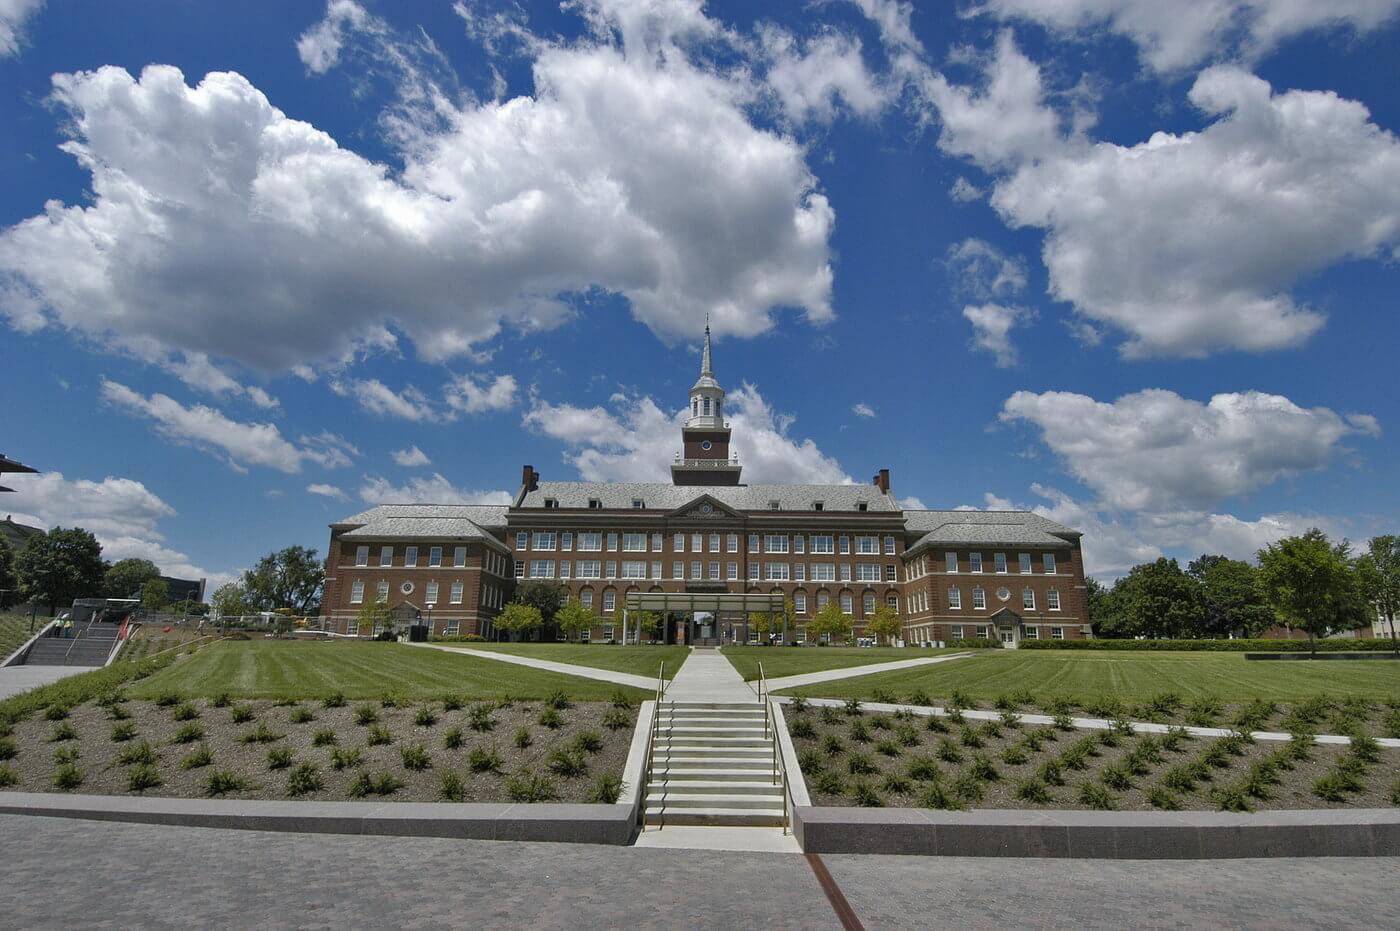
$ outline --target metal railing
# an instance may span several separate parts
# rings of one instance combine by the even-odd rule
[[[664,677],[665,664],[664,660],[659,667],[653,714],[648,737],[648,745],[643,770],[644,787],[640,794],[641,802],[641,825],[644,830],[647,823],[647,803],[653,778],[654,757],[657,733],[660,723],[662,704],[667,683]]]
[[[764,710],[764,720],[765,738],[769,740],[772,753],[771,777],[774,785],[781,785],[783,810],[782,821],[783,833],[787,833],[790,825],[789,780],[777,730],[777,723],[772,700],[768,690],[765,674],[761,661],[758,665],[758,696]]]

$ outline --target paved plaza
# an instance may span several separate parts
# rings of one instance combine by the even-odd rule
[[[766,928],[839,929],[842,925],[804,855],[426,839],[285,834],[0,816],[0,834],[7,846],[6,882],[0,885],[0,910],[6,927],[475,928]],[[1398,860],[1345,859],[1194,861],[1019,860],[832,855],[821,859],[859,922],[866,929],[941,928],[1365,928],[1400,927],[1400,901],[1390,881],[1400,869]]]
[[[58,681],[69,676],[92,671],[94,667],[66,666],[21,665],[9,667],[0,668],[0,700]]]

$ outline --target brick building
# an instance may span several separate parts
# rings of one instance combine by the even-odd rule
[[[528,464],[511,506],[397,504],[378,506],[331,525],[323,615],[328,629],[350,632],[363,601],[375,597],[430,623],[436,635],[491,634],[493,620],[520,579],[557,581],[601,617],[589,639],[621,640],[627,610],[665,600],[669,611],[661,636],[669,642],[713,642],[747,638],[741,595],[751,604],[791,600],[797,622],[788,639],[805,641],[805,622],[830,600],[851,616],[857,633],[882,602],[899,611],[906,643],[931,644],[966,637],[990,637],[1013,647],[1023,640],[1089,637],[1079,533],[1031,512],[902,510],[891,492],[889,471],[882,468],[869,485],[745,485],[723,410],[725,393],[713,375],[708,327],[699,378],[690,392],[690,410],[668,483],[547,482]]]

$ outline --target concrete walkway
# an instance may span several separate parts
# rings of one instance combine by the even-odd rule
[[[927,657],[850,667],[837,668],[767,680],[767,686],[770,692],[790,688],[930,665],[951,661],[971,656],[971,653],[959,653],[931,657]]]
[[[654,691],[657,683],[655,677],[641,676],[605,669],[530,658],[501,652],[480,650],[464,647],[426,643],[410,644],[410,645],[472,656],[478,658],[514,664],[561,674],[634,687]],[[682,666],[682,675],[686,667]]]
[[[751,703],[758,701],[756,687],[746,683],[730,662],[717,649],[692,649],[690,655],[666,690],[665,698],[670,701],[692,702],[691,701]]]
[[[634,840],[634,846],[646,848],[782,853],[801,854],[794,834],[784,832],[782,828],[670,825],[663,828],[652,825],[643,829]]]
[[[0,668],[0,700],[10,697],[40,686],[49,684],[72,675],[88,672],[97,667],[65,666],[20,665],[11,667]]]

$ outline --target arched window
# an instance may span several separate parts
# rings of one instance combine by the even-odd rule
[[[715,399],[714,406],[714,413],[716,417],[721,416],[722,399]]]
[[[692,416],[698,416],[698,399],[692,398]]]
[[[711,399],[707,397],[703,399],[703,412],[705,416],[710,416],[711,410]]]

